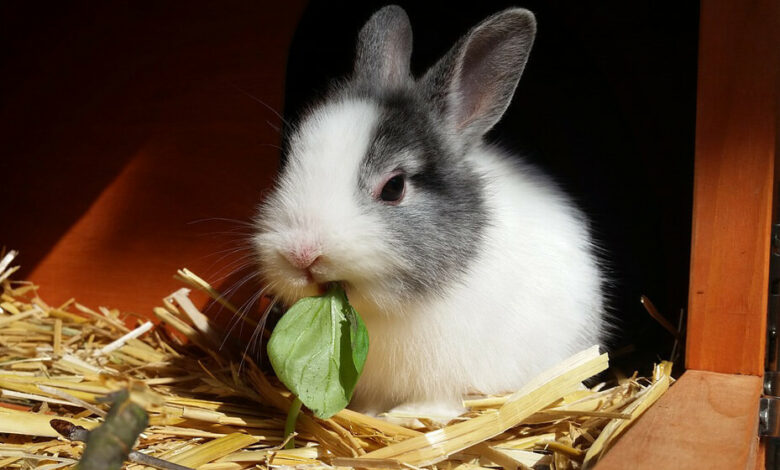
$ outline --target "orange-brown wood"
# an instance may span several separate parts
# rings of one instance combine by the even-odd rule
[[[596,466],[597,470],[621,470],[629,468],[633,470],[726,469],[747,469],[762,468],[759,458],[757,430],[758,420],[758,401],[762,388],[761,377],[724,374],[705,371],[688,370],[658,402],[645,413],[613,447]]]
[[[777,0],[714,0],[701,3],[694,197],[687,353],[687,368],[729,373],[762,375],[764,366],[771,215],[775,160],[777,155],[778,63],[780,47],[780,4]]]
[[[162,2],[136,3],[67,4],[46,13],[46,23],[31,22],[31,38],[42,37],[28,52],[34,63],[52,64],[56,79],[46,72],[7,71],[18,75],[11,101],[3,104],[3,136],[18,134],[14,142],[28,141],[25,119],[9,117],[33,108],[40,143],[5,155],[14,162],[15,194],[3,204],[15,207],[13,230],[4,230],[0,245],[19,250],[23,276],[41,285],[41,296],[55,306],[75,295],[79,301],[94,308],[103,305],[148,316],[163,297],[182,285],[172,278],[178,268],[187,267],[220,286],[224,293],[249,272],[226,276],[250,259],[246,247],[249,230],[241,223],[249,220],[277,169],[280,120],[287,50],[306,1],[217,3],[199,0],[179,4]],[[230,320],[230,313],[215,307],[207,312],[219,320]],[[244,297],[236,296],[232,300],[241,306]],[[25,46],[20,38],[11,48]],[[256,282],[245,283],[257,290]]]

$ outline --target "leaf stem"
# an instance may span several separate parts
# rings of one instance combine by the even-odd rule
[[[283,439],[287,439],[295,430],[295,425],[302,406],[301,400],[296,396],[289,409],[285,425],[284,434]],[[293,449],[295,446],[294,439],[290,439],[285,446],[285,449]]]

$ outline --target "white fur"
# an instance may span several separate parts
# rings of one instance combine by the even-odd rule
[[[255,239],[263,275],[273,292],[286,301],[291,303],[301,297],[317,294],[316,284],[312,284],[301,271],[291,266],[282,254],[302,244],[311,244],[319,248],[322,254],[321,260],[312,271],[316,282],[345,279],[381,281],[382,275],[397,262],[391,248],[383,243],[382,221],[362,212],[355,202],[359,163],[364,157],[378,119],[377,105],[369,101],[350,100],[334,103],[320,108],[307,119],[291,144],[292,150],[287,167],[274,193],[269,196],[259,220],[260,230]]]
[[[601,279],[585,224],[565,197],[545,178],[509,160],[496,148],[479,145],[466,156],[487,182],[485,198],[490,221],[479,257],[470,263],[464,281],[437,295],[412,303],[391,303],[394,291],[381,280],[399,261],[388,244],[383,222],[361,211],[357,199],[368,195],[356,194],[359,163],[363,159],[378,118],[377,106],[365,101],[335,102],[317,111],[304,124],[292,146],[291,158],[275,192],[270,196],[262,212],[260,232],[256,238],[263,273],[273,292],[287,301],[314,294],[317,288],[278,254],[305,240],[312,241],[322,250],[323,262],[317,265],[314,281],[345,280],[349,298],[364,318],[370,334],[370,353],[351,407],[370,413],[380,413],[393,408],[416,411],[427,410],[439,417],[459,414],[461,396],[472,392],[493,393],[516,390],[537,373],[576,352],[599,342],[602,326]]]
[[[403,321],[388,316],[373,316],[366,318],[371,340],[371,348],[355,405],[359,408],[378,413],[403,401],[402,409],[436,408],[447,402],[457,412],[462,395],[475,392],[490,394],[516,390],[536,374],[584,348],[599,343],[602,326],[601,279],[598,268],[590,252],[591,247],[586,229],[566,200],[555,190],[529,178],[495,149],[484,146],[472,152],[468,157],[490,181],[487,191],[489,209],[492,214],[483,254],[470,268],[466,282],[457,286],[444,298],[432,298],[407,308]]]

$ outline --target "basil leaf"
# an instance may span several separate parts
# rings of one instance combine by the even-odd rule
[[[346,295],[341,287],[333,287],[324,296],[304,298],[295,303],[280,320],[273,332],[268,344],[268,353],[271,364],[279,379],[319,418],[327,418],[346,407],[351,398],[365,362],[368,350],[368,334],[362,319],[348,303]]]
[[[343,314],[347,319],[350,325],[350,339],[354,366],[357,371],[362,372],[368,353],[369,341],[367,329],[362,319],[355,309],[347,302],[346,296],[344,296]]]

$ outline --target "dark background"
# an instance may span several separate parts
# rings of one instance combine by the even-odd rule
[[[611,310],[617,321],[618,332],[611,346],[616,350],[632,344],[640,351],[627,356],[628,366],[669,357],[671,338],[643,309],[638,298],[646,294],[675,325],[681,308],[686,308],[689,270],[697,60],[698,2],[596,1],[535,1],[427,2],[398,2],[409,14],[414,36],[412,71],[418,77],[450,48],[467,30],[492,13],[511,6],[525,6],[537,15],[538,36],[511,107],[489,137],[551,173],[591,218],[594,236],[604,249],[611,283],[609,290]],[[322,96],[330,79],[351,72],[356,33],[372,13],[386,3],[377,1],[312,1],[306,9],[294,37],[288,61],[285,96],[285,115],[293,121],[312,99]]]
[[[291,122],[311,99],[321,96],[331,79],[350,73],[357,31],[383,1],[332,1],[137,1],[105,2],[0,2],[0,204],[4,219],[0,245],[22,249],[25,272],[65,299],[75,294],[84,302],[146,311],[179,284],[169,280],[174,269],[186,265],[209,277],[219,238],[201,236],[218,229],[190,225],[193,220],[210,217],[249,218],[277,166],[280,121],[272,110],[281,110]],[[634,345],[638,351],[624,358],[644,367],[658,356],[668,358],[672,338],[643,310],[638,297],[645,293],[673,323],[687,303],[695,116],[698,2],[548,0],[508,2],[398,2],[407,10],[414,30],[413,72],[420,76],[469,28],[496,11],[509,6],[525,6],[537,15],[538,37],[510,109],[490,137],[549,172],[591,218],[595,237],[604,249],[610,280],[610,305],[619,329],[612,348]]]

